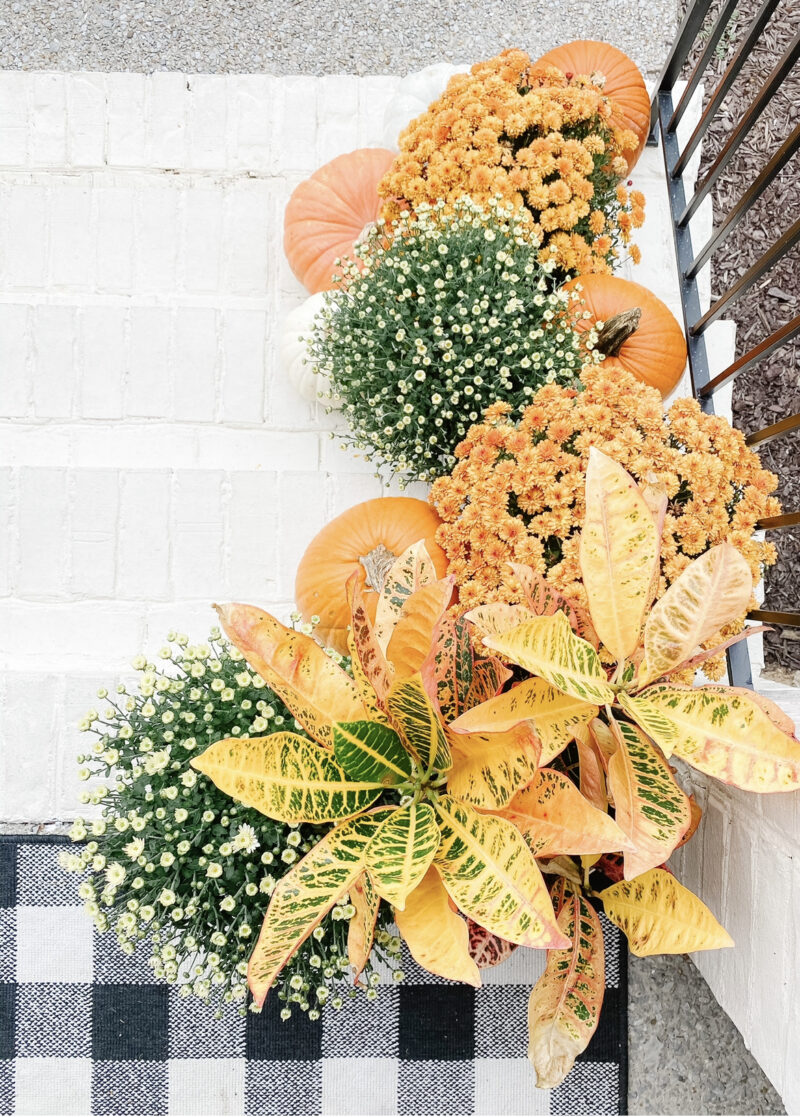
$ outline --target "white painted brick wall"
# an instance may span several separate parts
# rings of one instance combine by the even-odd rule
[[[74,756],[83,746],[75,726],[100,685],[114,684],[140,649],[156,650],[172,626],[202,639],[212,622],[211,599],[249,599],[285,615],[291,607],[296,562],[311,537],[334,513],[386,491],[367,465],[327,437],[339,422],[296,397],[281,374],[276,353],[282,316],[305,296],[281,254],[282,211],[292,187],[324,161],[379,137],[384,106],[396,83],[392,78],[0,73],[0,819],[17,821],[72,817],[78,808]],[[738,940],[735,950],[697,956],[704,973],[792,1109],[800,1110],[800,1074],[794,1054],[800,1041],[800,1011],[793,993],[800,939],[800,822],[796,800],[783,796],[763,802],[694,781],[707,809],[699,836],[678,858],[685,882],[698,890]],[[680,312],[660,153],[648,148],[634,176],[648,197],[643,266],[634,275]]]

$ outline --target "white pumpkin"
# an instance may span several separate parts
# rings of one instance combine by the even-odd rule
[[[309,401],[314,401],[321,396],[329,403],[336,403],[326,397],[331,388],[328,376],[314,372],[308,352],[308,339],[312,331],[315,316],[324,307],[326,292],[320,292],[312,295],[288,314],[285,320],[280,345],[280,356],[281,364],[289,380],[301,397]]]
[[[436,63],[408,75],[401,80],[392,98],[387,105],[384,113],[383,146],[391,150],[399,150],[398,140],[400,132],[414,119],[423,113],[444,91],[451,77],[456,74],[468,72],[469,66],[456,66],[446,63]]]

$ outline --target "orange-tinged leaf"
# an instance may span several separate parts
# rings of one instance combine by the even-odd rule
[[[437,580],[436,569],[424,543],[421,539],[409,547],[396,559],[386,575],[376,608],[374,632],[377,642],[385,655],[394,628],[410,595],[424,586]]]
[[[367,612],[357,574],[352,574],[346,585],[347,597],[351,615],[351,628],[348,634],[348,646],[356,679],[359,683],[364,705],[371,711],[380,711],[392,682],[393,672],[377,640],[372,623]]]
[[[583,728],[574,736],[579,757],[579,786],[581,794],[596,808],[601,811],[606,812],[608,805],[608,797],[606,785],[604,763],[588,726]]]
[[[473,665],[472,680],[465,703],[465,709],[468,710],[497,695],[511,676],[511,671],[496,657],[485,657],[474,661]]]
[[[687,566],[651,610],[644,629],[644,663],[637,684],[641,686],[674,670],[695,653],[699,646],[716,634],[722,627],[741,615],[747,607],[752,593],[752,578],[749,565],[738,550],[730,544],[724,543],[713,547]]]
[[[702,819],[702,811],[693,794],[689,794],[689,802],[691,815],[691,819],[689,827],[678,844],[678,848],[684,845],[693,837],[697,830]]]
[[[515,825],[525,837],[535,857],[552,857],[564,854],[587,854],[614,851],[629,847],[630,843],[624,832],[608,814],[592,806],[567,777],[552,769],[542,768],[536,774],[529,785],[515,796],[501,814]]]
[[[468,918],[467,922],[469,937],[469,948],[470,954],[479,969],[488,969],[500,964],[508,959],[518,946],[487,931],[473,920]]]
[[[574,632],[598,649],[598,637],[588,612],[574,601],[564,596],[543,577],[529,566],[510,562],[511,568],[518,581],[523,594],[524,604],[537,616],[552,615],[560,610],[566,615]]]
[[[608,778],[614,799],[617,824],[628,836],[634,849],[624,851],[625,878],[629,880],[666,861],[680,842],[691,822],[691,810],[688,798],[676,782],[664,758],[638,726],[614,719],[611,727],[620,745],[609,761]]]
[[[495,815],[482,814],[445,794],[435,803],[441,834],[441,843],[434,860],[446,889],[459,909],[489,931],[519,945],[542,948],[567,946],[567,941],[557,927],[549,895],[538,867],[519,831],[508,821]]]
[[[618,741],[607,724],[599,718],[595,718],[590,724],[589,729],[596,748],[606,770],[608,762],[617,750],[618,746]]]
[[[449,726],[457,733],[504,731],[523,721],[531,724],[542,744],[541,764],[547,764],[567,746],[580,728],[597,716],[598,706],[564,693],[542,678],[532,678],[523,681],[504,693],[492,698],[462,714]]]
[[[498,602],[476,607],[464,614],[465,619],[470,622],[481,636],[498,635],[516,627],[520,624],[533,618],[536,614],[525,605],[517,604],[507,604]]]
[[[580,565],[593,623],[601,641],[619,663],[634,653],[639,642],[654,574],[659,558],[660,540],[651,511],[631,476],[610,458],[592,446],[586,474],[586,509],[580,544]]]
[[[444,721],[451,721],[465,708],[473,677],[473,652],[469,629],[464,618],[455,619],[445,613],[436,624],[429,651],[420,668],[420,674],[427,693],[435,701]]]
[[[765,793],[789,791],[800,786],[800,744],[789,727],[790,723],[781,710],[768,700],[751,692],[722,686],[683,687],[658,682],[635,696],[620,695],[620,702],[665,752],[670,751],[700,771],[745,790]]]
[[[380,899],[367,873],[362,873],[349,890],[350,901],[355,908],[355,912],[349,921],[347,943],[348,959],[354,971],[354,980],[356,985],[368,959],[373,945],[375,927],[380,903]]]
[[[536,1070],[538,1088],[553,1089],[563,1082],[578,1056],[586,1049],[598,1026],[605,985],[603,932],[597,913],[584,897],[561,879],[555,886],[553,899],[558,915],[558,925],[565,936],[572,940],[569,949],[548,951],[546,969],[531,991],[528,1009],[529,1033],[529,1058]]]
[[[447,892],[436,869],[432,866],[428,870],[421,882],[408,896],[405,909],[395,913],[397,926],[412,956],[423,968],[436,975],[451,980],[464,982],[480,988],[481,980],[478,968],[469,953],[467,923],[453,908]]]
[[[327,747],[332,747],[332,723],[339,721],[356,721],[364,718],[366,713],[356,685],[348,675],[330,659],[313,639],[287,628],[270,615],[252,606],[230,604],[216,607],[224,631],[254,669],[280,698],[310,735]]]
[[[536,773],[541,747],[538,738],[526,722],[505,731],[494,733],[455,734],[446,729],[452,758],[452,766],[447,777],[447,790],[454,797],[483,809],[493,810],[505,807],[519,789],[527,785]]]
[[[395,625],[387,647],[386,656],[394,671],[394,677],[398,679],[407,678],[420,670],[430,651],[435,629],[452,596],[454,579],[449,576],[439,581],[423,586],[409,596]]]
[[[625,932],[632,953],[639,958],[660,954],[678,954],[734,946],[733,940],[702,901],[677,881],[672,874],[656,867],[630,881],[620,881],[600,892],[607,917]]]

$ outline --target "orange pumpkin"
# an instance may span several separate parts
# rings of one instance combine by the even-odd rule
[[[355,571],[358,575],[368,613],[373,621],[384,578],[394,560],[415,542],[424,541],[439,577],[446,575],[448,562],[444,552],[435,541],[435,532],[442,522],[434,509],[424,501],[408,497],[384,497],[360,503],[335,518],[316,535],[304,554],[297,571],[295,593],[297,608],[307,622],[314,615],[321,617],[315,633],[322,641],[342,654],[346,654],[349,617],[345,586],[348,579]]]
[[[361,149],[339,156],[323,166],[294,190],[287,205],[284,223],[284,251],[294,274],[312,294],[333,288],[334,260],[352,254],[353,247],[367,227],[378,218],[383,201],[378,195],[377,187],[396,155],[385,148]]]
[[[604,323],[597,347],[605,355],[604,368],[623,368],[648,385],[658,388],[664,398],[676,387],[684,370],[687,354],[686,343],[680,325],[668,307],[656,296],[640,284],[614,276],[591,274],[574,278],[564,285],[564,290],[580,289],[580,299],[571,303],[571,317],[578,332],[583,333],[600,321]],[[584,320],[580,315],[587,309],[592,317]]]
[[[605,79],[603,90],[614,103],[615,111],[612,115],[612,122],[619,127],[632,129],[640,140],[636,151],[626,153],[629,174],[637,161],[645,145],[650,125],[650,101],[642,75],[630,58],[617,48],[604,42],[579,39],[555,48],[539,58],[536,65],[552,65],[569,75],[603,75]]]

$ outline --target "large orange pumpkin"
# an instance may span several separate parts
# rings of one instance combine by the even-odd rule
[[[637,283],[614,276],[591,274],[574,278],[563,286],[566,291],[580,287],[580,299],[570,303],[575,328],[582,334],[601,320],[604,324],[597,347],[605,355],[604,368],[623,368],[648,385],[658,388],[664,398],[675,388],[684,370],[687,354],[685,339],[679,323],[666,305],[648,289]],[[580,316],[587,309],[591,317],[585,320]]]
[[[334,262],[337,258],[351,255],[354,245],[368,226],[378,218],[383,201],[377,193],[377,187],[396,155],[385,148],[361,149],[339,156],[323,166],[294,190],[287,205],[284,224],[284,250],[292,270],[301,283],[313,294],[333,287]]]
[[[636,150],[626,154],[629,173],[637,161],[645,145],[650,125],[650,101],[642,75],[631,59],[616,47],[600,41],[578,40],[556,47],[538,59],[537,65],[550,65],[556,67],[566,74],[579,75],[601,74],[605,77],[603,90],[617,107],[611,119],[617,126],[632,129],[640,140]]]
[[[391,563],[413,543],[423,539],[439,577],[446,575],[448,562],[444,552],[435,541],[435,532],[442,522],[434,509],[424,501],[408,497],[384,497],[360,503],[335,518],[317,534],[305,552],[297,570],[295,593],[297,607],[306,621],[316,614],[321,620],[314,632],[322,641],[342,654],[347,653],[347,630],[349,615],[345,588],[348,578],[356,572],[368,612],[373,621],[384,578]]]

